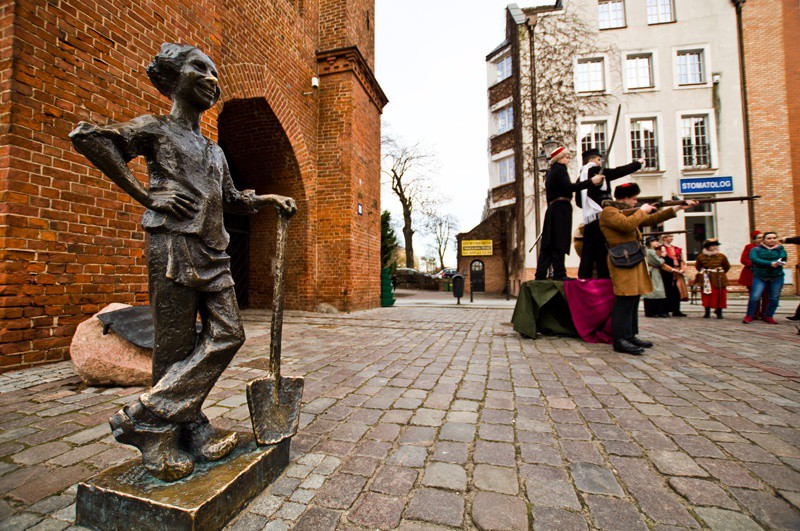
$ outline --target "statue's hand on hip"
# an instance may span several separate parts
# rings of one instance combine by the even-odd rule
[[[169,214],[178,219],[190,219],[199,209],[194,200],[191,196],[183,192],[169,191],[149,191],[147,198],[146,207],[157,212]]]

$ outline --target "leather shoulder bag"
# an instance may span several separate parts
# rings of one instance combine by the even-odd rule
[[[621,268],[631,268],[642,262],[645,257],[644,249],[642,245],[639,241],[633,241],[611,246],[609,246],[609,255],[611,263],[615,266]]]

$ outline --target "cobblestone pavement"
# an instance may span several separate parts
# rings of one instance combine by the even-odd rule
[[[641,358],[616,354],[608,347],[559,338],[523,339],[511,330],[509,309],[427,308],[403,307],[334,315],[288,312],[284,338],[285,373],[307,377],[301,428],[292,445],[292,462],[284,474],[229,524],[229,529],[527,529],[636,529],[709,528],[716,529],[800,529],[800,337],[788,320],[772,326],[758,322],[745,327],[736,319],[642,320],[642,335],[658,343]],[[112,440],[105,420],[142,390],[86,388],[65,363],[0,376],[0,529],[58,530],[69,527],[74,519],[75,483],[108,466],[136,455]],[[221,426],[250,429],[244,383],[263,374],[258,358],[266,353],[268,339],[267,312],[245,312],[249,340],[209,397],[204,411]]]

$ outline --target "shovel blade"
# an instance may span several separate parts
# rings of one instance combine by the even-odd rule
[[[279,382],[273,376],[251,380],[247,385],[247,397],[255,438],[258,445],[267,445],[276,444],[295,435],[298,429],[302,395],[304,384],[304,377],[281,377]],[[278,386],[278,401],[274,399],[276,386]]]

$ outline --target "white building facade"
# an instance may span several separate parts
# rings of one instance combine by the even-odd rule
[[[631,180],[640,184],[643,198],[656,200],[675,196],[704,198],[747,195],[744,123],[735,7],[730,0],[550,0],[528,9],[509,4],[507,34],[511,37],[487,57],[490,97],[490,191],[509,184],[509,160],[514,166],[516,225],[518,267],[509,275],[513,292],[519,282],[533,278],[537,251],[529,252],[536,240],[546,208],[542,176],[533,163],[548,135],[565,144],[576,154],[569,169],[572,179],[578,179],[582,151],[595,147],[605,154],[608,167],[618,166],[643,157],[646,168],[614,185]],[[718,237],[723,251],[735,264],[749,238],[748,204],[731,202],[701,206],[665,223],[662,230],[688,230],[675,238],[675,244],[684,249],[691,263],[707,237]],[[575,91],[563,100],[574,106],[565,132],[552,131],[540,102],[536,103],[538,115],[530,110],[546,88],[541,81],[557,63],[566,61],[573,68],[565,70],[563,80]],[[585,49],[568,49],[569,57],[542,54],[546,17],[561,26],[580,24],[592,45]],[[510,67],[516,90],[501,101],[495,93],[500,74],[505,75]],[[497,134],[510,123],[515,132],[513,146],[496,142]],[[508,206],[508,195],[489,193],[489,208]],[[580,260],[574,252],[567,257],[567,265],[573,276]],[[581,223],[580,209],[574,208],[573,228]],[[531,50],[536,61],[533,74],[530,68]],[[497,113],[511,108],[512,116]],[[534,83],[539,91],[531,94]]]

